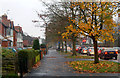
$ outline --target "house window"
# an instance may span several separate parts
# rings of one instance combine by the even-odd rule
[[[10,35],[10,28],[7,28],[6,35]]]
[[[6,28],[4,28],[4,32],[3,35],[6,36]]]

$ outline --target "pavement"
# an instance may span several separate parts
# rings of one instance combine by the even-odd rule
[[[36,69],[32,69],[31,72],[28,73],[24,75],[24,78],[68,78],[66,77],[73,78],[97,78],[95,77],[100,78],[120,78],[120,74],[116,73],[111,73],[113,74],[109,73],[76,73],[72,68],[68,66],[65,62],[70,61],[84,60],[88,60],[86,59],[76,59],[64,58],[65,55],[60,55],[56,50],[50,49],[52,50],[49,50],[47,55],[45,55],[43,59],[39,61],[41,62],[40,66]],[[94,60],[92,59],[87,59],[90,60]]]

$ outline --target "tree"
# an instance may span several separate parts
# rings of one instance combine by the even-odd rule
[[[73,36],[73,40],[74,40],[76,35],[77,37],[79,32],[81,34],[84,36],[87,36],[91,38],[93,40],[94,46],[94,53],[95,51],[94,59],[94,63],[99,63],[98,54],[97,46],[97,42],[98,40],[101,41],[108,40],[106,41],[110,40],[114,42],[113,34],[115,31],[114,32],[114,27],[116,27],[116,25],[113,19],[113,15],[117,14],[116,13],[116,6],[117,8],[116,4],[118,3],[106,2],[71,2],[70,8],[73,10],[72,15],[70,18],[69,16],[70,24],[68,27],[66,27],[67,32],[64,33],[64,36],[68,36],[72,34]],[[77,14],[77,15],[75,14],[76,12]],[[73,9],[75,8],[76,10]]]
[[[37,39],[36,38],[33,42],[33,49],[36,50],[40,50],[39,40]]]
[[[61,32],[62,34],[65,30],[65,26],[67,26],[67,21],[65,21],[69,19],[65,18],[68,16],[65,14],[69,14],[64,12],[66,11],[62,9],[64,9],[67,8],[63,6],[66,4],[62,5],[62,3],[58,3],[48,4],[44,2],[43,2],[46,7],[47,5],[47,12],[44,13],[46,14],[47,13],[49,21],[49,23],[47,25],[46,35],[48,39],[46,40],[50,40],[47,42],[53,42],[51,41],[58,42],[59,42],[59,45],[61,42],[62,48],[62,52],[64,49],[63,42],[65,41],[62,39]]]

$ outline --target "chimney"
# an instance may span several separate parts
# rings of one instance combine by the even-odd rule
[[[5,14],[1,16],[3,17],[2,18],[3,20],[7,20],[7,15]]]

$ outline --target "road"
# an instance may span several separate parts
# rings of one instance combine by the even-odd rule
[[[120,63],[120,54],[118,54],[118,56],[117,60],[111,59],[107,60],[109,61],[118,62]]]
[[[64,58],[64,55],[60,55],[57,51],[56,53],[56,50],[49,50],[47,55],[39,62],[41,62],[40,67],[39,67],[36,69],[34,69],[23,77],[26,78],[62,78],[60,77],[65,78],[67,77],[72,78],[85,78],[83,77],[88,78],[97,78],[95,77],[100,78],[118,78],[118,74],[120,76],[118,73],[112,73],[114,74],[108,73],[80,73],[82,74],[78,73],[74,73],[76,72],[64,62],[71,61],[84,60],[86,59],[72,59]]]

